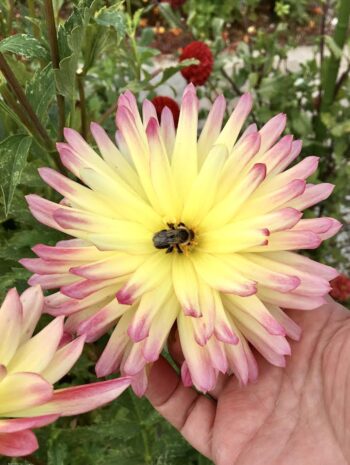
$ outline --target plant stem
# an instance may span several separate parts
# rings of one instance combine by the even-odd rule
[[[8,83],[12,89],[17,98],[20,103],[24,108],[28,116],[32,122],[37,131],[40,135],[48,149],[51,150],[52,148],[52,142],[46,130],[42,125],[39,119],[35,113],[25,94],[18,81],[7,62],[3,54],[0,51],[0,69]]]
[[[222,66],[221,71],[222,76],[230,83],[234,92],[239,96],[240,96],[243,94],[234,81],[228,74]]]
[[[28,6],[29,14],[31,18],[35,19],[36,15],[35,14],[35,1],[33,0],[28,0]],[[33,35],[38,39],[40,39],[40,30],[37,24],[33,23],[32,25],[33,29]]]
[[[101,116],[98,121],[98,122],[101,126],[107,119],[107,118],[115,112],[117,108],[117,102],[114,102]]]
[[[40,136],[39,137],[40,142],[41,140],[40,134],[38,134],[36,130],[31,121],[23,110],[22,106],[18,104],[16,100],[11,92],[7,86],[2,86],[0,92],[5,102],[8,106],[17,115],[21,122],[28,131],[31,134],[36,137]]]
[[[140,430],[144,448],[144,461],[145,465],[151,465],[152,461],[152,457],[149,445],[146,431],[142,424],[142,420],[143,420],[138,407],[137,401],[134,396],[129,389],[130,396],[134,407],[134,408],[138,421],[140,425]]]
[[[10,0],[8,1],[9,5],[9,10],[7,20],[7,32],[9,36],[11,33],[12,24],[14,17],[14,0]]]
[[[52,0],[44,0],[44,7],[49,40],[52,63],[54,69],[59,69],[59,65],[60,61],[56,27],[53,7]],[[65,101],[63,96],[56,91],[56,96],[58,111],[59,123],[57,140],[63,140],[63,130],[65,123]]]
[[[341,59],[332,54],[325,63],[325,67],[324,78],[322,83],[323,91],[323,95],[321,105],[321,113],[329,111],[334,99],[337,79]],[[350,0],[340,0],[337,16],[338,22],[333,37],[333,39],[336,45],[342,50],[345,44],[349,21],[350,15]]]
[[[76,75],[79,94],[80,103],[81,123],[81,134],[86,140],[87,138],[87,117],[86,104],[84,86],[84,81],[85,77],[83,73],[81,72],[77,72]]]

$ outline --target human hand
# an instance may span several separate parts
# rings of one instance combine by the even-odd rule
[[[283,369],[272,366],[256,352],[259,368],[258,382],[241,387],[235,377],[222,376],[215,390],[210,393],[212,399],[184,386],[176,373],[164,358],[158,360],[153,366],[146,395],[155,408],[173,425],[177,428],[188,442],[217,465],[343,465],[350,463],[350,311],[330,300],[327,304],[312,312],[291,310],[287,313],[303,328],[302,341],[295,343],[291,340],[292,356]],[[181,362],[182,356],[179,344],[175,337],[170,349],[175,361]]]

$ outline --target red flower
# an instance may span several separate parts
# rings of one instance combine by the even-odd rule
[[[213,56],[208,46],[204,43],[200,41],[194,41],[186,46],[183,50],[179,60],[182,61],[186,59],[195,58],[201,62],[197,65],[192,65],[181,70],[181,73],[187,81],[192,83],[197,86],[202,85],[206,82],[210,75],[212,71],[213,65]]]
[[[171,7],[175,9],[180,7],[187,1],[185,0],[162,0],[162,2],[170,3]]]
[[[177,127],[178,123],[179,115],[180,111],[178,103],[176,101],[169,97],[163,96],[156,96],[151,100],[156,109],[157,115],[159,122],[160,122],[162,110],[166,107],[167,107],[171,110],[174,120],[175,127]]]
[[[350,278],[345,275],[339,275],[339,276],[332,280],[330,283],[332,287],[330,294],[333,298],[339,301],[343,302],[349,299],[350,297]]]

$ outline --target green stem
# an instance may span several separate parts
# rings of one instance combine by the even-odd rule
[[[334,99],[337,79],[341,59],[332,54],[325,63],[325,68],[322,81],[323,93],[321,105],[321,112],[325,112],[329,111]],[[342,50],[345,44],[349,22],[350,14],[350,0],[340,0],[337,16],[338,22],[333,37],[333,39],[336,45]]]
[[[11,88],[16,96],[18,100],[25,110],[28,116],[32,122],[35,128],[40,135],[48,149],[51,150],[53,145],[51,140],[46,130],[42,125],[39,119],[35,113],[16,77],[9,66],[3,54],[0,52],[0,69]]]
[[[142,424],[143,420],[138,407],[137,401],[135,401],[135,398],[131,391],[129,390],[130,395],[134,408],[138,421],[140,425],[141,435],[144,448],[144,461],[145,465],[151,465],[152,463],[152,457],[150,447],[148,441],[147,434]]]
[[[28,8],[30,17],[34,19],[36,18],[35,9],[35,0],[28,0]],[[33,26],[33,35],[38,39],[40,39],[40,30],[37,24],[33,23],[32,28]]]
[[[81,72],[77,72],[76,75],[79,94],[80,103],[81,123],[81,134],[86,140],[87,138],[87,116],[86,103],[85,96],[84,83],[85,77],[83,73]]]
[[[7,32],[9,36],[11,33],[12,24],[14,17],[14,0],[9,0],[8,2],[9,6],[9,10],[7,20]]]
[[[117,102],[114,102],[101,116],[98,121],[98,122],[101,126],[108,118],[110,116],[116,111],[117,107]]]
[[[52,63],[54,69],[59,69],[59,65],[60,61],[56,27],[53,6],[51,0],[44,0],[44,8],[45,14],[48,33]],[[63,96],[56,91],[56,96],[58,111],[59,123],[57,140],[63,140],[63,131],[65,124],[65,101]]]
[[[36,129],[33,125],[31,121],[23,110],[23,106],[19,105],[11,92],[7,86],[3,86],[0,91],[1,94],[5,102],[8,106],[18,117],[20,121],[28,132],[33,136],[41,141],[41,138]]]

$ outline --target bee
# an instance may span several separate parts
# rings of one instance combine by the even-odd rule
[[[182,246],[189,245],[194,238],[194,233],[191,229],[187,228],[184,223],[179,223],[176,227],[174,223],[167,223],[169,229],[165,229],[158,232],[154,234],[153,238],[153,242],[154,246],[158,249],[167,249],[165,253],[171,253],[175,247],[178,253],[183,253]]]

